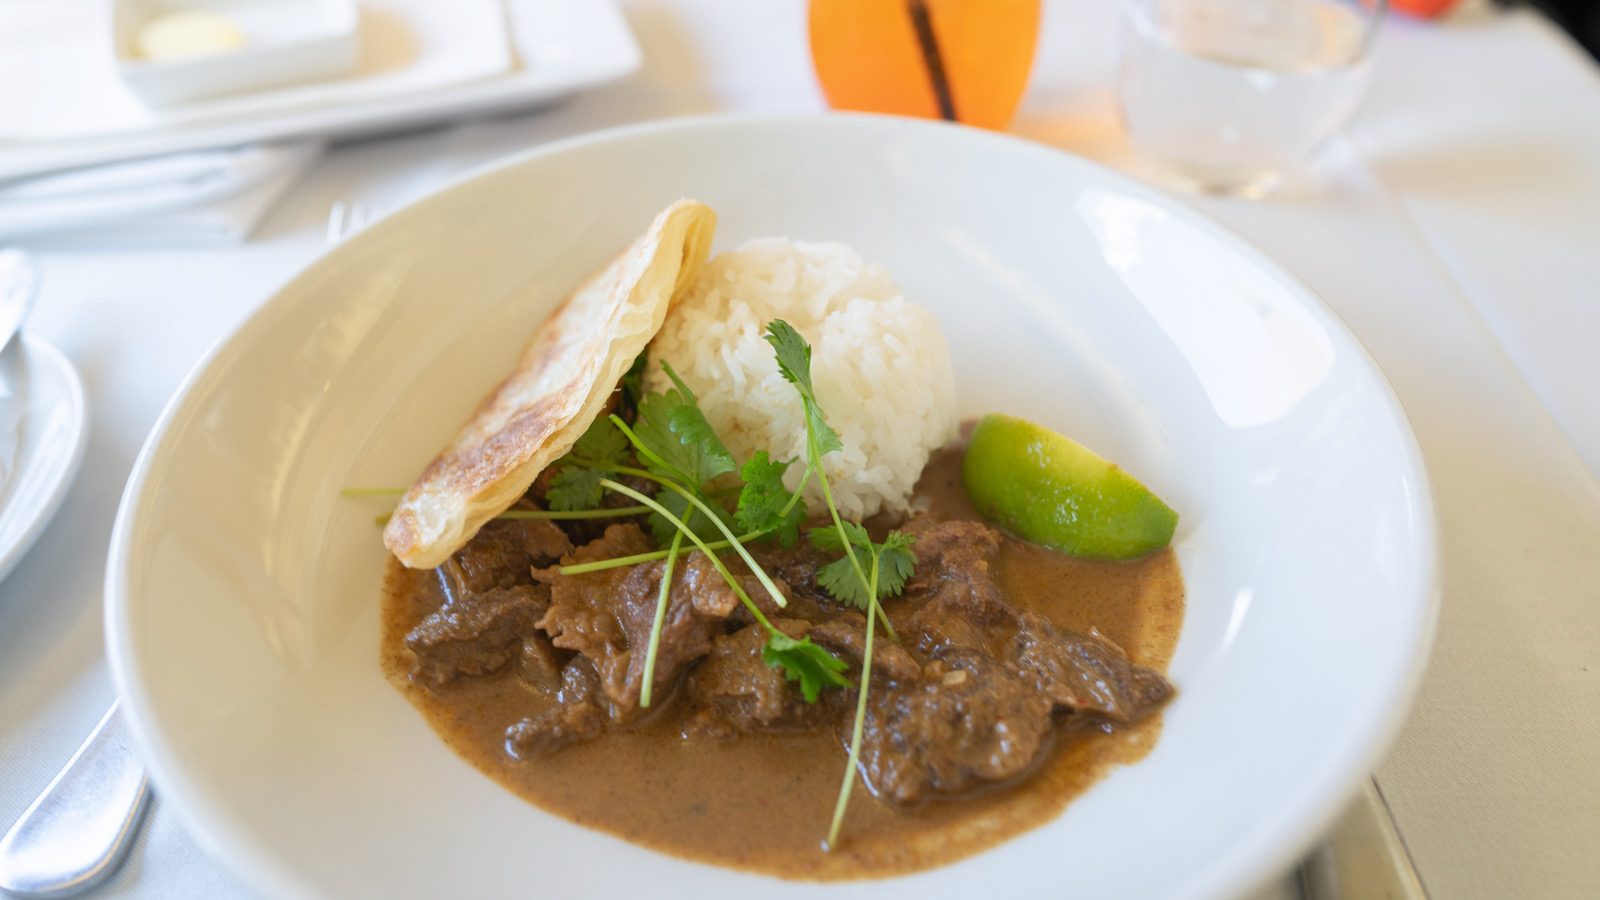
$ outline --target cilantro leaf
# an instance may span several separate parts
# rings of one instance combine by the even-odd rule
[[[816,442],[816,454],[819,458],[829,452],[843,449],[842,442],[837,433],[826,422],[814,392],[810,370],[812,348],[793,326],[780,318],[769,323],[764,337],[774,348],[780,371],[784,378],[794,385],[801,397],[809,429]],[[814,466],[820,460],[811,460]]]
[[[631,437],[639,452],[639,457],[653,476],[689,491],[706,504],[723,524],[732,527],[732,519],[721,506],[711,501],[702,490],[705,484],[720,475],[737,469],[734,460],[705,418],[689,389],[664,362],[665,369],[677,387],[664,393],[656,392],[644,396],[638,405],[637,418],[631,428],[620,428],[626,440]],[[677,521],[681,521],[697,536],[709,538],[721,530],[708,516],[675,491],[660,491],[659,501]],[[664,546],[679,529],[676,522],[655,512],[650,518],[651,531]]]
[[[552,478],[545,496],[546,502],[550,509],[558,511],[573,511],[597,509],[601,506],[605,493],[599,482],[607,473],[585,466],[570,464],[560,468]]]
[[[607,418],[602,417],[595,420],[564,457],[555,464],[560,467],[553,476],[546,494],[546,503],[552,510],[569,511],[595,509],[601,507],[604,491],[598,482],[610,470],[588,466],[589,462],[618,465],[627,464],[629,453],[629,443],[625,435]],[[580,458],[584,463],[575,462]]]
[[[685,517],[690,505],[687,499],[673,491],[663,489],[657,492],[656,501],[671,512],[675,520],[685,522],[693,530],[692,520],[700,513],[695,509],[695,516]],[[678,526],[657,512],[652,512],[648,519],[651,532],[661,546],[667,546],[679,531]],[[696,531],[696,535],[705,536]]]
[[[840,553],[845,553],[845,545],[838,529],[831,526],[809,530],[807,537],[811,544],[821,550]],[[844,532],[852,545],[870,553],[871,543],[866,528],[858,523],[843,521]]]
[[[716,539],[722,537],[721,532],[700,509],[692,507],[686,498],[674,491],[663,489],[658,492],[655,499],[672,514],[674,518],[688,526],[689,530],[702,539]],[[657,513],[652,513],[648,520],[653,535],[663,547],[670,543],[673,536],[679,532],[678,525]],[[727,514],[718,504],[707,501],[704,494],[696,492],[698,497],[727,525],[733,526]]]
[[[643,455],[651,472],[659,476],[673,479],[687,487],[698,489],[713,478],[736,469],[735,461],[709,424],[690,390],[664,362],[664,368],[677,386],[674,390],[646,395],[640,402],[633,433],[647,453]]]
[[[788,681],[799,681],[802,693],[808,703],[815,703],[823,686],[849,686],[850,682],[840,674],[848,667],[846,663],[823,648],[811,643],[808,636],[798,641],[774,630],[762,650],[763,660],[770,666],[781,669]]]
[[[915,572],[916,557],[910,548],[917,538],[897,531],[890,533],[883,544],[877,545],[879,561],[878,592],[880,599],[887,596],[897,596],[903,591],[906,580]]]
[[[720,464],[725,461],[728,467],[725,471],[731,471],[735,468],[733,458],[704,415],[693,392],[679,377],[669,364],[663,361],[661,366],[673,383],[682,399],[682,404],[671,410],[669,425],[672,431],[678,434],[683,445],[700,445],[704,453],[713,458]]]
[[[891,532],[882,544],[873,544],[862,526],[847,521],[844,525],[852,543],[860,552],[858,559],[865,569],[869,569],[873,558],[877,558],[879,567],[877,589],[879,599],[900,594],[907,579],[914,573],[916,558],[910,548],[915,538],[900,532]],[[847,555],[820,568],[816,576],[819,584],[841,602],[863,609],[868,607],[868,591]],[[807,538],[820,549],[843,553],[844,546],[837,529],[829,527],[810,531]]]
[[[802,396],[810,397],[813,393],[810,371],[811,347],[793,326],[781,319],[776,319],[769,323],[764,337],[774,348],[780,371],[786,379],[796,386]]]
[[[575,443],[567,455],[585,460],[623,465],[627,463],[629,455],[629,443],[626,437],[608,418],[603,416],[596,419],[585,432]]]
[[[819,568],[816,574],[817,582],[840,602],[865,610],[868,606],[868,592],[858,576],[849,558],[845,556]]]
[[[785,547],[791,546],[798,540],[800,524],[805,520],[807,512],[805,500],[798,500],[784,513],[794,496],[783,484],[783,475],[793,461],[773,462],[766,451],[757,451],[739,471],[745,483],[738,498],[736,521],[742,531],[776,534],[780,544]]]

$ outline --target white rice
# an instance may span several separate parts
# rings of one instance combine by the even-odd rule
[[[812,346],[812,380],[827,421],[839,434],[845,449],[827,455],[822,462],[841,515],[855,519],[883,511],[901,512],[931,452],[954,437],[958,424],[954,378],[948,347],[932,314],[903,297],[882,266],[871,264],[843,245],[768,238],[749,242],[710,261],[671,312],[651,346],[647,386],[656,392],[672,387],[658,361],[665,359],[697,396],[706,417],[741,463],[757,450],[767,450],[773,459],[801,459],[786,475],[792,491],[804,468],[807,429],[797,390],[780,375],[772,348],[762,337],[767,322],[780,317],[796,328]],[[805,493],[813,515],[826,509],[815,477]]]

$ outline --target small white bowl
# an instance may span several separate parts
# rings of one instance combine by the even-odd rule
[[[353,0],[114,0],[111,19],[112,47],[120,77],[141,100],[151,106],[162,106],[339,74],[354,68],[358,54],[358,14]],[[138,52],[139,31],[154,19],[167,14],[202,10],[226,17],[244,37],[243,46],[209,55],[165,61],[143,59]]]

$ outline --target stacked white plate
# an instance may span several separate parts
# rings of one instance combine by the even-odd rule
[[[625,76],[638,67],[641,53],[619,10],[608,0],[364,0],[359,6],[359,55],[354,69],[340,76],[157,108],[142,102],[120,77],[108,5],[82,2],[11,4],[0,10],[0,137],[0,180],[62,169],[195,149],[318,136],[349,136],[551,102],[581,89]]]

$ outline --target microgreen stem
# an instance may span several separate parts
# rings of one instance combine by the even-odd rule
[[[821,461],[818,457],[815,436],[808,433],[808,450],[812,461],[810,466],[817,470],[825,501],[834,525],[838,532],[846,554],[850,560],[853,568],[863,584],[868,584],[868,576],[856,556],[850,539],[842,524],[841,518],[833,499],[827,477],[820,472]]]
[[[571,463],[600,471],[611,472],[636,476],[659,482],[659,477],[645,470],[605,462],[588,460],[581,458],[572,458]],[[737,494],[741,491],[742,487],[731,487],[703,493],[705,497],[717,499]]]
[[[681,530],[675,534],[667,555],[661,582],[657,606],[655,612],[644,668],[640,702],[641,708],[648,708],[651,702],[654,672],[665,615],[669,603],[670,591],[675,565],[682,541],[683,534]]]
[[[622,467],[612,467],[613,471],[630,474],[649,479],[677,493],[703,513],[706,517],[724,536],[731,546],[742,558],[779,608],[787,607],[787,600],[765,572],[744,547],[740,540],[713,510],[692,491],[683,487],[671,479],[661,477],[647,471]],[[646,447],[620,417],[612,414],[611,419],[630,441],[638,453],[650,459],[663,469],[676,472],[676,468],[668,464]],[[603,485],[608,480],[602,479]],[[670,514],[662,513],[670,518]]]
[[[621,430],[635,448],[636,452],[664,470],[680,475],[684,474],[678,468],[668,463],[644,445],[638,438],[634,432],[619,416],[612,414],[610,418],[614,425]],[[616,471],[625,471],[619,467]]]
[[[878,610],[877,591],[880,556],[873,554],[869,587],[869,610],[857,706],[845,775],[836,804],[834,814],[825,846],[830,851],[837,846],[838,835],[849,800],[856,776],[864,728],[864,722],[870,679],[874,637],[876,629],[873,625],[873,615]]]
[[[657,479],[663,486],[676,492],[700,510],[723,534],[732,547],[746,563],[779,608],[787,607],[787,600],[758,563],[752,557],[732,531],[709,507],[692,492],[668,480]]]
[[[601,479],[600,483],[607,488],[624,494],[650,507],[676,525],[680,533],[687,537],[703,552],[760,624],[773,633],[780,633],[759,609],[711,548],[680,520],[675,517],[665,508],[647,496],[624,485],[609,479]]]
[[[779,515],[786,517],[791,510],[800,502],[802,495],[815,469],[809,465],[804,471],[800,480],[787,503]]]
[[[858,577],[864,585],[869,585],[869,579],[861,564],[856,557],[851,540],[843,527],[841,518],[831,495],[828,479],[821,471],[821,464],[814,435],[807,431],[808,454],[811,460],[809,468],[817,472],[826,504],[847,555]],[[891,639],[898,643],[898,638],[886,614],[876,602],[875,577],[869,589],[869,608],[875,608],[877,616]],[[869,622],[874,617],[869,614]]]
[[[642,477],[650,480],[659,481],[659,477],[647,471],[642,469],[597,461],[592,461],[580,458],[574,458],[572,462],[595,470]]]
[[[666,558],[669,551],[661,550],[638,554],[561,567],[558,571],[564,575],[576,575],[618,567],[637,564]],[[726,540],[714,541],[705,545],[713,550],[728,549],[732,545]],[[738,541],[744,543],[763,536],[765,532],[753,532],[739,536]]]

